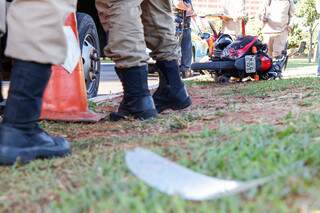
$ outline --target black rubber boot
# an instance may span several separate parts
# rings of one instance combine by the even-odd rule
[[[51,136],[45,132],[39,127],[38,122],[40,115],[43,94],[51,74],[51,66],[48,64],[41,64],[19,60],[15,60],[12,70],[10,88],[6,106],[5,108],[3,121],[0,127],[0,165],[12,165],[17,161],[24,163],[40,158],[49,158],[66,156],[71,152],[69,144],[64,138]]]
[[[157,112],[155,108],[154,102],[150,93],[148,86],[147,79],[148,71],[146,66],[139,67],[135,67],[123,69],[116,68],[116,72],[120,79],[121,80],[124,92],[123,100],[122,100],[118,109],[118,112],[114,112],[110,114],[110,121],[118,121],[122,119],[125,119],[130,116],[136,119],[144,120],[156,117],[157,116]]]
[[[188,107],[192,104],[191,99],[188,94],[179,74],[179,69],[177,61],[158,61],[157,64],[159,71],[160,80],[158,89],[156,91],[153,95],[153,97],[158,113],[160,113],[168,109],[176,110],[180,110]]]

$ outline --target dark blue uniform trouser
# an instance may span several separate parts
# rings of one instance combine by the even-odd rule
[[[181,70],[190,69],[192,61],[192,48],[191,33],[191,29],[189,28],[183,30],[183,35],[181,43],[181,56],[182,54],[181,60],[181,64],[180,66]]]

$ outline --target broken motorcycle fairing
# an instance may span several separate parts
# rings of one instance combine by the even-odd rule
[[[246,182],[231,180],[225,180],[207,176],[193,171],[158,155],[148,150],[141,148],[137,148],[133,150],[127,151],[125,157],[126,165],[133,174],[150,186],[168,195],[179,196],[184,199],[195,201],[200,201],[216,199],[226,196],[240,193],[259,186],[271,181],[273,177],[268,177],[247,181]]]

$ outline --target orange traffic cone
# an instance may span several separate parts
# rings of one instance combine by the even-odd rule
[[[92,112],[88,108],[87,96],[82,62],[81,55],[77,64],[75,68],[71,74],[61,65],[56,65],[52,66],[52,74],[46,89],[43,100],[41,116],[41,119],[46,120],[66,121],[85,122],[96,122],[100,120],[106,116]],[[76,20],[75,13],[71,13],[67,18],[65,25],[71,28],[77,40],[79,39]]]

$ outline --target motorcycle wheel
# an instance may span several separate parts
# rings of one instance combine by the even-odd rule
[[[219,84],[224,85],[228,84],[230,80],[230,77],[223,75],[219,76],[217,76],[216,75],[215,82]]]

